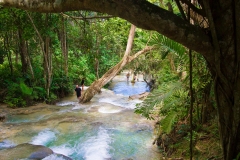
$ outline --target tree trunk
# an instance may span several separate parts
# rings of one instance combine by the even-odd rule
[[[240,40],[240,34],[239,30],[240,26],[240,1],[223,1],[216,3],[212,3],[206,0],[203,0],[204,7],[209,23],[209,27],[212,39],[214,50],[213,54],[214,56],[214,62],[212,62],[207,59],[210,65],[209,66],[211,72],[214,78],[215,90],[215,95],[217,104],[219,121],[219,131],[225,160],[230,160],[235,159],[240,152],[240,86],[240,67],[239,69],[240,61],[240,48],[239,44]],[[213,6],[218,7],[223,7],[228,8],[228,11],[221,15],[222,19],[226,19],[229,21],[218,21],[216,17],[219,17],[220,13],[215,11],[211,9]]]
[[[46,72],[46,85],[47,97],[48,99],[50,94],[50,90],[52,79],[52,55],[50,49],[50,39],[51,38],[47,37],[45,39],[45,48],[44,57],[48,57],[46,59],[44,58],[45,59],[43,65],[44,63],[44,67]]]
[[[216,78],[215,83],[215,93],[217,102],[219,118],[219,126],[220,136],[222,144],[223,149],[224,159],[229,160],[231,160],[235,158],[240,152],[240,117],[240,86],[239,81],[240,83],[240,79],[238,76],[237,82],[232,84],[230,87],[223,85],[222,81],[218,78]]]
[[[104,74],[101,78],[96,81],[85,91],[80,100],[80,102],[85,103],[85,102],[89,102],[96,93],[100,92],[101,88],[111,80],[126,64],[127,62],[127,58],[131,51],[132,46],[134,38],[136,26],[132,25],[131,24],[131,28],[129,34],[126,50],[124,55],[122,59],[119,63]]]
[[[61,30],[59,32],[59,37],[61,44],[61,48],[63,57],[64,65],[64,73],[67,77],[68,75],[68,56],[67,41],[67,35],[66,30],[64,17],[62,15],[61,20]]]
[[[224,156],[224,160],[231,160],[237,157],[240,152],[240,76],[240,29],[240,0],[220,0],[216,1],[212,0],[198,0],[198,6],[194,6],[189,0],[181,0],[181,2],[186,4],[191,7],[192,10],[202,16],[208,26],[201,28],[201,25],[196,23],[193,25],[179,16],[144,0],[139,1],[133,0],[79,0],[51,1],[34,1],[34,4],[24,0],[19,3],[19,0],[1,0],[0,5],[4,7],[14,7],[42,12],[60,12],[78,10],[91,10],[101,12],[120,17],[141,28],[156,31],[177,42],[203,55],[207,62],[215,81],[215,92],[219,117],[219,128]]]
[[[96,94],[101,92],[101,88],[108,83],[111,79],[115,77],[117,73],[119,73],[126,64],[130,62],[134,59],[140,55],[149,51],[153,48],[151,47],[147,47],[142,50],[138,52],[134,55],[133,56],[129,56],[132,47],[135,31],[136,27],[133,25],[131,25],[130,33],[129,34],[128,41],[125,53],[121,61],[116,65],[105,73],[101,78],[94,82],[92,84],[89,88],[85,91],[80,100],[81,103],[89,102],[93,97]]]
[[[97,79],[99,79],[99,59],[98,61],[99,55],[100,42],[100,38],[101,34],[100,36],[97,32],[96,35],[96,49],[97,47],[95,58],[95,70]]]
[[[44,74],[45,82],[46,80],[45,86],[47,97],[48,98],[49,98],[50,92],[51,83],[52,79],[52,54],[50,50],[50,37],[46,36],[44,41],[43,39],[35,25],[30,15],[26,12],[39,38],[40,42],[40,47],[42,51],[43,55],[43,62],[44,70]],[[45,25],[48,26],[48,14],[46,14]]]
[[[11,73],[12,76],[13,73],[13,66],[11,54],[10,48],[9,45],[10,47],[9,42],[9,36],[8,32],[6,32],[4,38],[4,48],[7,53],[7,56],[10,69]]]
[[[22,72],[24,76],[27,72],[28,61],[27,58],[27,48],[26,43],[23,37],[23,32],[20,26],[18,29],[19,44],[18,48],[19,46],[19,52],[21,56]]]
[[[33,79],[34,77],[34,73],[32,67],[30,58],[28,52],[28,44],[26,40],[24,39],[23,34],[23,29],[22,31],[21,27],[20,25],[18,29],[19,45],[19,52],[21,56],[22,70],[23,75],[26,75],[29,68],[30,73],[32,77]]]
[[[99,62],[98,58],[95,58],[95,63],[94,67],[96,74],[97,79],[99,79]]]
[[[121,71],[124,66],[129,63],[140,55],[148,52],[154,48],[152,47],[145,47],[144,49],[138,52],[133,56],[129,57],[128,56],[126,61],[126,59],[122,59],[119,63],[109,70],[99,79],[91,84],[91,85],[83,94],[80,100],[81,103],[85,103],[90,101],[92,99],[94,95],[101,92],[101,88],[108,83],[111,79],[115,77],[119,71]]]
[[[34,78],[34,71],[33,70],[31,61],[28,49],[27,50],[27,59],[28,67],[30,71],[32,78],[33,80]],[[27,45],[28,46],[29,46],[27,42],[26,41]]]
[[[211,98],[210,92],[211,94],[211,88],[212,84],[211,82],[209,83],[203,88],[202,95],[202,100],[201,102],[202,106],[201,119],[200,123],[204,124],[205,123],[207,122],[209,116],[212,116],[209,114],[212,114],[214,109],[213,110],[213,105],[211,103],[210,96]]]

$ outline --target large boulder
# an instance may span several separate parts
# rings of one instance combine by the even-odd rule
[[[14,147],[1,150],[0,151],[0,159],[7,160],[24,159],[36,160],[40,160],[45,158],[51,155],[55,154],[51,149],[47,147],[40,145],[36,145],[25,143],[24,144],[20,144]],[[70,160],[72,159],[68,157],[60,154],[56,154],[58,156],[56,157],[61,157],[66,160]]]
[[[5,160],[22,159],[28,158],[31,159],[42,159],[54,153],[53,152],[51,149],[50,149],[44,146],[38,145],[34,145],[26,143],[22,144],[21,144],[14,147],[1,150],[0,151],[0,157]]]

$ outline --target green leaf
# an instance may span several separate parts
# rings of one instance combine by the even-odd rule
[[[31,95],[32,93],[32,88],[29,88],[24,82],[20,82],[20,86],[21,92],[25,95]]]
[[[168,134],[171,132],[172,128],[173,124],[174,126],[175,118],[177,117],[177,113],[175,112],[170,112],[165,118],[161,120],[161,124],[162,130]]]

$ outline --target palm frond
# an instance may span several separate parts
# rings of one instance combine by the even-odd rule
[[[168,84],[162,84],[160,89],[157,89],[155,90],[151,93],[148,96],[144,101],[144,102],[138,105],[135,111],[135,113],[141,114],[147,118],[152,119],[153,119],[152,114],[159,112],[156,114],[163,116],[167,113],[171,111],[177,111],[181,110],[182,104],[184,104],[187,96],[187,91],[185,91],[183,87],[181,82],[177,81],[176,81],[166,85]]]
[[[171,52],[175,54],[180,58],[183,58],[181,57],[185,56],[186,48],[180,44],[160,34],[156,34],[152,39],[150,43],[152,45],[163,49],[164,51],[165,49],[165,54],[169,52]]]
[[[162,118],[160,125],[161,123],[161,127],[162,131],[168,134],[171,132],[172,128],[172,126],[173,126],[177,116],[177,113],[172,111],[173,112],[170,112],[163,120]]]

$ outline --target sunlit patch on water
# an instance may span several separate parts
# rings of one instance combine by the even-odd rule
[[[13,142],[9,140],[5,140],[1,142],[0,143],[0,149],[3,149],[13,147],[17,145],[13,143]]]
[[[36,145],[46,145],[51,142],[55,140],[56,140],[56,133],[48,129],[46,129],[38,133],[38,135],[34,136],[31,141],[30,143]]]
[[[122,111],[122,109],[118,107],[106,106],[102,106],[104,107],[100,107],[98,110],[98,112],[103,113],[117,113]]]

